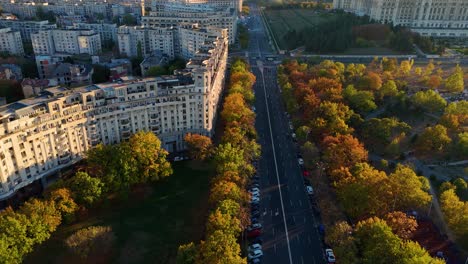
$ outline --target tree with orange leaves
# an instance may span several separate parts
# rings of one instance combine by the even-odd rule
[[[187,133],[184,139],[188,146],[189,152],[189,154],[192,159],[201,160],[205,160],[211,155],[212,151],[212,142],[210,138],[199,134],[195,134]]]
[[[336,102],[341,100],[342,98],[342,87],[341,83],[336,80],[323,77],[319,77],[321,78],[310,80],[308,86],[312,88],[318,97],[322,100],[334,101]]]
[[[330,169],[337,169],[341,167],[350,167],[359,162],[367,161],[368,157],[368,153],[363,144],[356,138],[351,135],[339,135],[337,136],[329,136],[325,137],[322,143],[323,148],[324,152],[323,158],[328,165]]]

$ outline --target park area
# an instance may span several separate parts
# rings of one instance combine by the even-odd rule
[[[309,9],[279,9],[277,10],[266,10],[265,15],[268,22],[278,44],[281,49],[286,49],[287,46],[285,42],[286,42],[285,36],[289,31],[294,30],[299,31],[305,28],[319,25],[321,23],[329,21],[334,19],[333,14],[319,13],[315,10]]]
[[[24,263],[163,263],[175,263],[178,246],[191,241],[199,241],[203,236],[207,210],[206,206],[207,202],[210,179],[214,172],[211,166],[193,161],[183,161],[173,163],[174,174],[156,183],[134,188],[131,193],[129,199],[124,202],[116,199],[111,199],[91,211],[81,219],[71,225],[64,224],[57,229],[50,239],[41,245],[31,254],[27,257]],[[81,228],[97,225],[110,226],[115,234],[116,240],[114,249],[106,256],[101,255],[84,262],[68,252],[64,242],[67,237]]]
[[[401,37],[400,35],[410,33],[396,32],[386,25],[376,24],[364,17],[359,17],[348,13],[330,12],[315,9],[305,8],[267,8],[264,12],[266,22],[268,24],[270,32],[274,37],[280,50],[296,50],[295,52],[304,50],[312,54],[334,54],[357,55],[388,55],[409,54],[413,53],[411,37]]]

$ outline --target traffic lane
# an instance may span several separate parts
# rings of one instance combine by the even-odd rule
[[[285,238],[284,224],[278,219],[279,215],[279,211],[280,199],[277,188],[272,181],[272,177],[276,172],[272,161],[273,159],[271,141],[266,113],[265,98],[263,92],[263,87],[258,81],[255,89],[257,98],[256,103],[258,111],[257,126],[260,131],[259,138],[262,145],[262,157],[260,161],[260,170],[262,181],[262,196],[261,200],[262,210],[262,220],[264,227],[263,233],[264,245],[264,260],[268,263],[276,263],[274,261],[282,261],[277,263],[288,263],[287,246],[284,240]],[[253,68],[254,74],[262,74],[255,68]]]
[[[296,251],[294,255],[306,260],[307,261],[320,261],[320,259],[315,260],[314,254],[318,258],[320,258],[322,253],[321,251],[320,242],[316,228],[316,223],[311,210],[309,199],[305,191],[300,168],[299,168],[295,154],[291,155],[281,155],[285,151],[281,151],[276,154],[285,162],[280,165],[284,167],[284,173],[285,177],[283,181],[288,183],[284,191],[284,197],[289,198],[289,205],[284,200],[288,223],[288,230],[291,230],[290,239],[301,243],[305,246],[310,244],[315,246],[311,249],[304,251],[299,247],[292,247]],[[279,121],[275,124],[280,128],[288,125],[280,119],[285,114],[280,107],[272,107],[273,111],[273,115],[277,116]],[[283,133],[277,134],[279,129],[275,129],[275,133],[277,138],[277,142],[281,142],[286,147],[294,144]],[[276,82],[271,81],[271,91],[270,98],[273,105],[281,99],[275,88]],[[271,76],[266,76],[271,78],[276,75],[272,72]],[[304,224],[297,224],[303,220]],[[307,254],[308,251],[312,254]]]

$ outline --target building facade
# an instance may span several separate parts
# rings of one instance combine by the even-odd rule
[[[72,28],[79,29],[85,29],[92,30],[97,33],[100,34],[101,40],[102,42],[107,41],[113,41],[115,44],[117,41],[117,30],[118,28],[116,24],[100,23],[74,23]]]
[[[468,1],[464,0],[333,0],[334,8],[341,9],[361,15],[367,15],[372,19],[376,20],[382,23],[390,23],[407,27],[424,36],[441,37],[468,37]]]
[[[31,35],[34,53],[37,55],[54,55],[55,53],[70,54],[85,54],[96,55],[101,53],[102,48],[100,35],[92,30],[66,29],[52,29],[54,30],[40,31]]]
[[[50,24],[47,20],[43,21],[26,21],[18,20],[0,19],[0,27],[8,27],[12,29],[14,31],[19,31],[21,35],[22,40],[26,42],[31,42],[31,34],[36,33],[42,30],[52,29],[58,27],[54,24]]]
[[[214,132],[217,110],[224,83],[229,39],[225,36],[214,39],[207,40],[197,53],[187,64],[187,68],[176,75],[142,79],[124,78],[118,82],[93,85],[71,89],[57,87],[47,89],[38,97],[26,99],[0,107],[0,199],[6,199],[19,189],[81,159],[86,151],[99,143],[112,144],[128,139],[132,133],[142,130],[152,131],[161,139],[163,147],[170,151],[177,151],[185,148],[184,139],[185,133],[196,133],[212,136]]]
[[[0,52],[6,52],[13,55],[20,55],[20,56],[24,55],[24,51],[23,46],[21,35],[19,31],[14,31],[10,29],[12,28],[3,28],[1,29],[0,30]]]

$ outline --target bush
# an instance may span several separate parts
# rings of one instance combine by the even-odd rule
[[[111,228],[107,226],[93,226],[81,229],[76,232],[70,236],[64,241],[68,249],[75,254],[83,259],[85,259],[93,255],[98,255],[104,254],[110,251],[115,243],[116,238]]]

